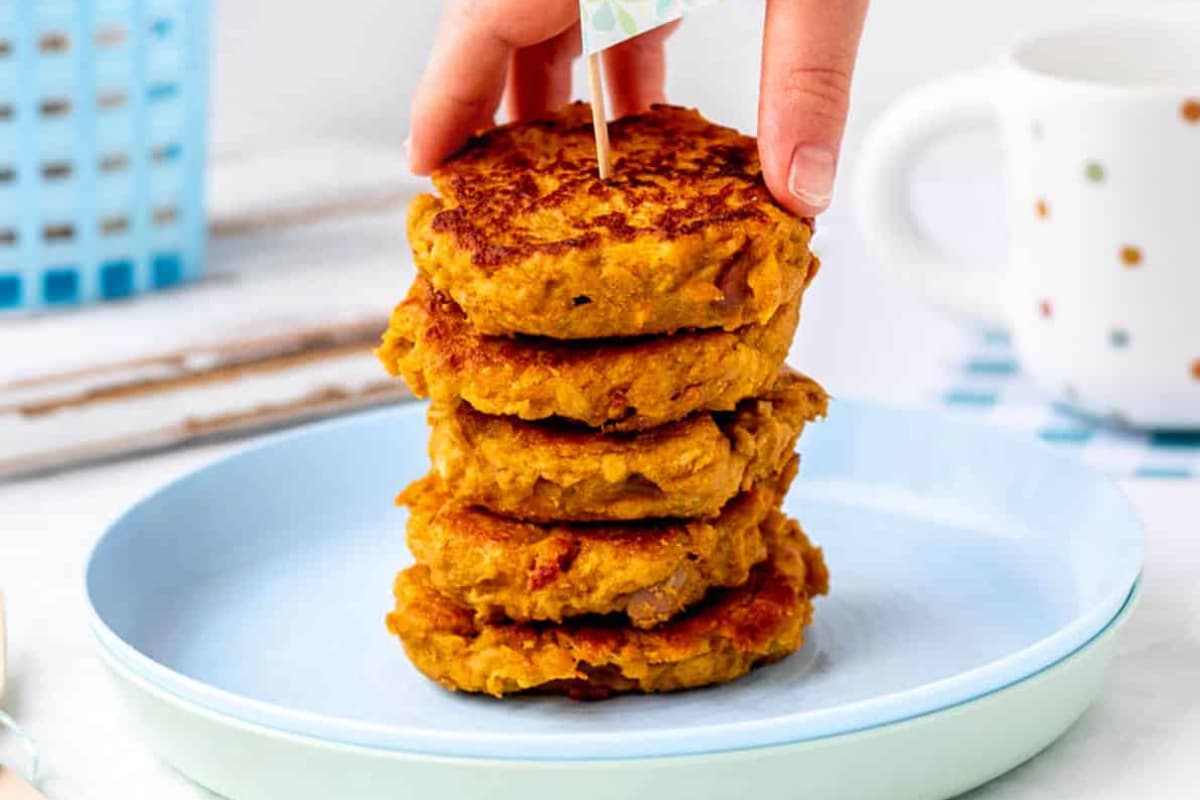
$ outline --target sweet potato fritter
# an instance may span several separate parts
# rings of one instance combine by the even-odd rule
[[[578,342],[483,336],[472,328],[456,304],[418,277],[406,299],[395,310],[377,354],[390,373],[402,376],[416,395],[444,402],[464,400],[480,412],[532,420],[558,416],[610,430],[640,430],[684,418],[696,410],[730,411],[744,399],[761,393],[775,381],[799,320],[799,298],[785,305],[764,325],[753,325],[731,332],[717,330],[684,332],[669,336]]]
[[[474,507],[464,507],[451,500],[434,473],[413,484],[397,499],[409,507],[408,544],[416,560],[429,568],[429,580],[437,590],[459,604],[474,609],[483,619],[554,620],[585,614],[624,613],[636,627],[652,627],[698,601],[711,586],[734,586],[746,580],[752,567],[766,557],[763,531],[795,475],[797,461],[794,454],[781,472],[734,499],[714,520],[645,521],[601,524],[571,523],[537,524],[508,519]]]
[[[825,414],[828,398],[816,382],[785,368],[774,386],[759,397],[746,399],[731,413],[700,412],[681,421],[635,434],[620,433],[598,434],[592,430],[554,422],[530,422],[481,414],[464,403],[434,403],[429,410],[431,460],[443,486],[459,504],[481,506],[501,515],[531,521],[602,521],[665,518],[715,517],[738,492],[779,471],[790,457],[805,423]]]
[[[579,617],[558,625],[542,623],[487,622],[436,592],[427,565],[417,565],[399,574],[395,584],[396,609],[386,617],[389,629],[401,639],[410,659],[424,674],[448,689],[502,695],[530,690],[593,699],[619,692],[666,692],[731,681],[760,664],[776,661],[797,650],[812,613],[811,597],[827,592],[828,578],[820,550],[811,545],[795,523],[775,513],[770,527],[769,560],[753,570],[747,583],[736,588],[715,590],[689,612],[648,631],[628,626],[624,617]]]
[[[707,121],[694,110],[661,105],[609,125],[615,173],[607,182],[597,178],[590,107],[580,102],[547,119],[503,126],[479,135],[456,157],[432,174],[439,196],[421,195],[410,205],[408,231],[418,269],[440,290],[453,297],[476,328],[486,334],[520,333],[570,339],[669,333],[686,328],[736,328],[767,322],[781,306],[795,298],[815,275],[817,262],[808,249],[813,222],[794,217],[775,203],[763,182],[755,139]]]

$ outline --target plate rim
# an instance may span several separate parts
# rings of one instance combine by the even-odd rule
[[[476,756],[396,749],[326,738],[309,733],[284,729],[256,720],[249,720],[204,704],[195,699],[173,691],[139,672],[112,651],[97,637],[95,641],[99,659],[110,669],[120,669],[129,677],[150,687],[170,700],[191,707],[192,712],[207,715],[224,722],[255,729],[266,735],[298,740],[311,745],[362,752],[374,756],[435,760],[466,765],[488,764],[509,766],[554,764],[558,765],[604,763],[638,763],[700,759],[708,757],[746,755],[771,749],[804,746],[823,746],[835,740],[879,734],[893,728],[955,711],[974,704],[988,701],[1059,668],[1068,662],[1084,655],[1107,637],[1120,635],[1141,602],[1144,578],[1140,575],[1117,614],[1102,629],[1076,649],[1030,674],[981,694],[941,708],[936,708],[901,719],[881,722],[869,727],[814,738],[695,752],[605,757]]]
[[[1084,472],[1117,494],[1130,513],[1137,539],[1137,562],[1128,583],[1090,612],[1020,650],[974,668],[912,688],[814,712],[797,712],[769,719],[638,732],[633,756],[628,733],[468,733],[362,721],[291,708],[217,687],[163,665],[122,639],[103,619],[91,598],[92,568],[105,539],[142,506],[178,486],[246,456],[298,440],[352,426],[378,424],[378,420],[418,415],[427,407],[424,402],[364,411],[344,418],[319,422],[276,434],[251,443],[154,488],[115,517],[95,541],[84,565],[85,616],[98,642],[142,676],[161,687],[221,713],[278,730],[356,746],[449,757],[506,758],[502,752],[560,752],[565,739],[594,758],[666,757],[703,752],[718,752],[818,740],[890,724],[948,708],[1009,686],[1061,661],[1107,629],[1136,590],[1144,558],[1144,529],[1134,507],[1115,481],[1039,441],[1005,429],[927,410],[852,400],[836,400],[837,416],[844,418],[866,412],[917,416],[982,435],[1007,439],[1061,462],[1066,468]],[[812,719],[825,720],[825,728],[799,735],[786,733],[805,720],[812,727]],[[828,718],[876,716],[871,722],[829,727]],[[699,747],[704,741],[733,740],[733,745]]]

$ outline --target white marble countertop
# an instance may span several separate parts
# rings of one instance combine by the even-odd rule
[[[146,492],[246,443],[224,443],[0,486],[0,581],[9,605],[11,682],[5,705],[41,744],[45,771],[44,789],[50,798],[186,800],[210,795],[152,757],[120,707],[93,653],[83,614],[82,562],[105,524]],[[1146,519],[1148,542],[1143,599],[1119,646],[1119,654],[1102,698],[1064,738],[1023,767],[979,790],[972,797],[1000,800],[1107,799],[1142,797],[1170,800],[1196,797],[1200,740],[1200,482],[1127,480],[1122,484]],[[823,380],[834,394],[896,403],[916,403],[919,366],[948,357],[965,334],[959,325],[920,308],[888,278],[866,264],[848,221],[835,214],[823,223],[822,244],[826,267],[808,300],[792,361]],[[0,762],[8,754],[0,736]]]

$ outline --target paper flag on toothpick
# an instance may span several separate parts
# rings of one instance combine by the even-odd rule
[[[647,31],[677,19],[693,9],[715,3],[719,0],[580,0],[580,14],[584,55],[593,54]]]
[[[612,175],[612,162],[607,129],[607,118],[599,59],[600,51],[679,18],[692,9],[718,2],[718,0],[580,0],[580,12],[582,43],[587,62],[599,176],[605,181]]]

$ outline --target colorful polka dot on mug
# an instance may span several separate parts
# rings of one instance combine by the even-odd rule
[[[1043,199],[1038,199],[1035,206],[1035,213],[1039,219],[1047,219],[1049,215],[1049,207],[1047,202]]]
[[[1086,178],[1090,181],[1096,183],[1100,183],[1104,181],[1106,174],[1104,167],[1098,162],[1093,161],[1086,164],[1084,172]]]
[[[1191,370],[1192,376],[1196,380],[1200,381],[1200,357],[1193,362]]]
[[[1183,119],[1186,123],[1193,124],[1200,124],[1200,99],[1189,98],[1182,104],[1180,112]]]
[[[1039,305],[1039,310],[1042,317],[1048,319],[1052,318],[1053,314],[1053,306],[1049,300],[1042,300]]]
[[[1140,248],[1132,245],[1124,245],[1120,251],[1120,258],[1125,267],[1132,269],[1141,266],[1144,257]]]

